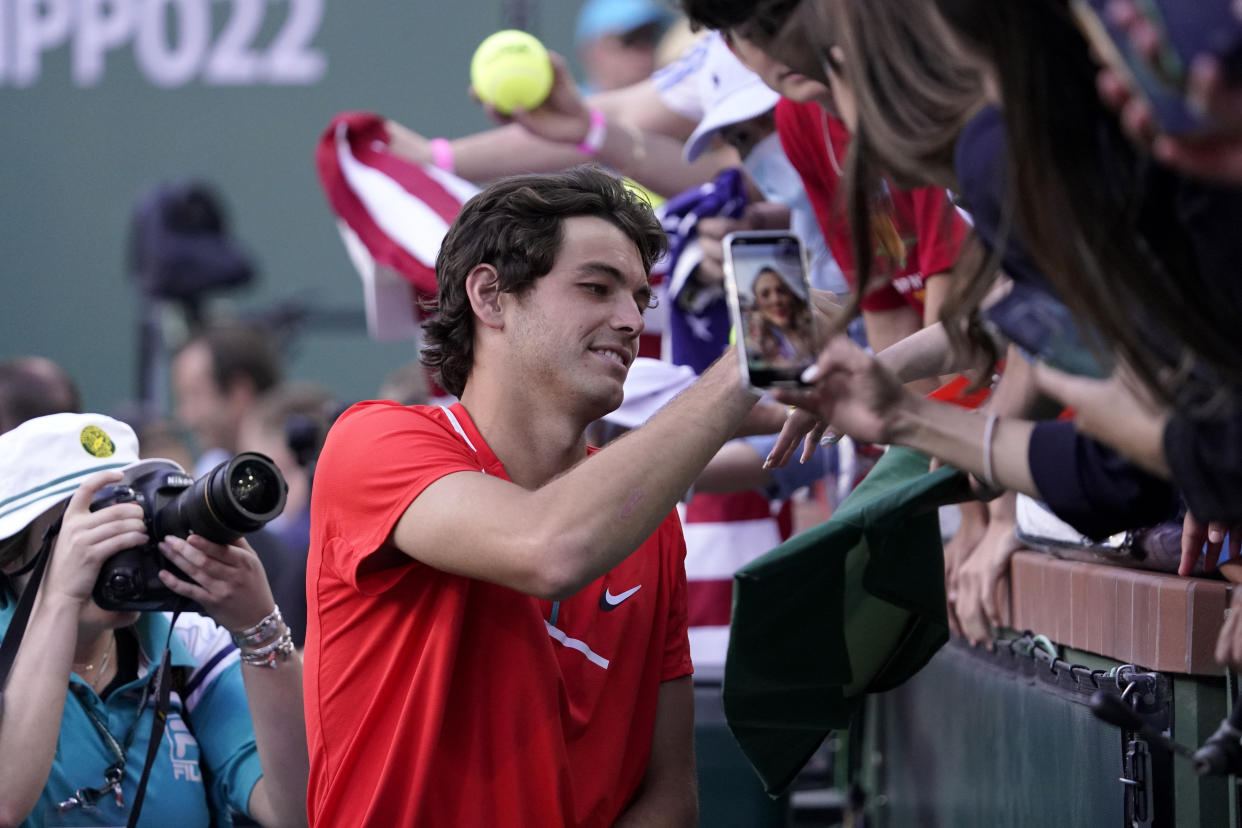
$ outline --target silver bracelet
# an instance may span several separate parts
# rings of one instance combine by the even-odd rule
[[[283,630],[277,638],[259,647],[251,649],[242,648],[240,656],[243,663],[258,667],[277,668],[281,662],[287,661],[295,649],[289,628],[285,625]]]
[[[285,625],[278,605],[274,605],[273,610],[256,625],[237,632],[230,631],[232,639],[236,646],[242,649],[252,648],[275,639]]]
[[[993,412],[988,415],[984,430],[982,452],[983,450],[983,482],[993,491],[999,490],[995,480],[993,468],[993,442],[996,424],[999,415]]]

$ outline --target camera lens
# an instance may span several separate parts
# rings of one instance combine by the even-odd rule
[[[246,459],[239,463],[232,471],[229,482],[230,492],[239,505],[249,512],[255,514],[265,514],[276,508],[282,493],[278,474],[272,466],[258,462],[253,459]]]
[[[258,530],[280,513],[285,504],[287,485],[275,464],[267,456],[247,451],[221,464],[173,497],[156,515],[156,538],[169,534],[184,537],[193,532],[217,543],[229,543],[242,535]]]
[[[116,600],[124,600],[133,596],[137,591],[138,582],[129,571],[120,570],[112,573],[107,583],[109,595]]]

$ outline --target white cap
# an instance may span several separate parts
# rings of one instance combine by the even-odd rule
[[[779,93],[764,84],[760,77],[745,66],[728,48],[710,48],[706,61],[700,70],[705,75],[704,92],[704,116],[685,144],[682,152],[687,161],[693,161],[705,150],[716,133],[724,127],[756,117],[773,109],[780,99]]]
[[[85,477],[96,472],[113,469],[125,470],[127,480],[132,480],[149,470],[161,466],[181,471],[181,467],[171,461],[159,459],[139,460],[138,441],[132,427],[105,415],[61,413],[31,419],[0,435],[0,540],[15,535],[54,505],[69,498]]]

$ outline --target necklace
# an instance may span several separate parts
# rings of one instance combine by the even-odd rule
[[[114,634],[110,634],[108,644],[103,656],[98,663],[85,664],[73,663],[73,671],[83,678],[93,690],[97,690],[100,679],[106,674],[113,652],[116,647],[116,639]],[[87,679],[87,674],[93,674],[91,678]]]

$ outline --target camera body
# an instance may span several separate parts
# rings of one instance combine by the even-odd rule
[[[157,575],[164,568],[183,580],[192,580],[165,558],[158,548],[159,541],[169,535],[180,537],[196,534],[224,545],[260,528],[283,511],[288,487],[275,464],[264,455],[247,451],[225,461],[196,481],[172,462],[149,464],[131,480],[102,488],[91,502],[91,512],[119,503],[134,502],[142,505],[149,542],[119,552],[104,562],[92,593],[95,602],[104,609],[118,611],[165,611],[194,609],[190,602],[165,587]]]

